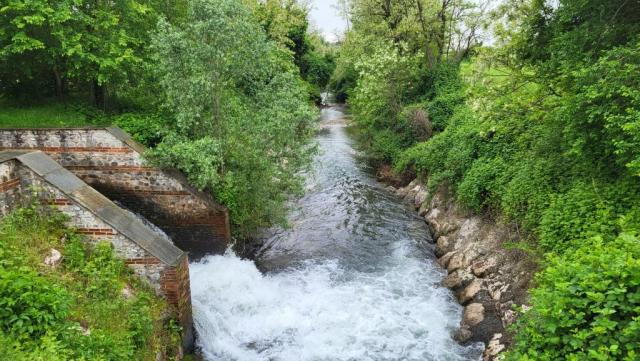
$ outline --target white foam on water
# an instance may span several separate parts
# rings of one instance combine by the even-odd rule
[[[207,360],[270,361],[315,361],[442,360],[450,361],[479,359],[482,349],[481,345],[463,347],[453,341],[452,335],[460,321],[461,309],[448,290],[438,286],[443,274],[432,261],[408,256],[402,245],[390,255],[392,264],[379,272],[366,273],[343,269],[337,261],[309,262],[300,267],[271,274],[262,274],[251,261],[241,260],[230,252],[222,256],[210,256],[190,267],[195,324],[198,335],[198,344]]]

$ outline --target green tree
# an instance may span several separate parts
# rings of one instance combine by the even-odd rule
[[[300,189],[301,180],[298,171],[309,162],[312,148],[308,145],[314,128],[313,123],[314,113],[306,99],[304,87],[296,68],[284,50],[268,40],[266,33],[254,20],[250,11],[237,0],[197,0],[191,2],[187,20],[183,26],[175,26],[163,21],[153,41],[157,54],[157,67],[165,97],[165,105],[173,120],[168,125],[170,132],[151,154],[160,165],[176,167],[184,171],[196,186],[210,191],[230,209],[233,222],[239,234],[246,236],[258,228],[284,219],[284,202],[290,192]]]
[[[66,73],[68,66],[69,59],[82,51],[80,39],[81,35],[78,31],[81,23],[75,18],[74,1],[10,0],[0,8],[0,59],[2,78],[2,91],[10,91],[15,94],[21,91],[28,93],[36,89],[25,89],[25,83],[34,82],[36,87],[54,80],[55,94],[61,98],[67,79]]]
[[[52,89],[54,94],[61,98],[71,87],[90,90],[95,104],[105,108],[109,92],[135,80],[148,64],[148,46],[150,31],[155,28],[159,13],[165,12],[170,19],[180,19],[182,1],[177,2],[172,9],[155,0],[132,1],[128,0],[105,1],[101,0],[9,0],[0,9],[0,80],[0,90],[11,93],[50,94],[45,89]]]
[[[311,99],[319,104],[321,100],[320,94],[327,85],[334,68],[334,60],[332,50],[318,34],[310,30],[308,21],[309,9],[308,5],[292,0],[269,0],[262,2],[258,2],[250,0],[244,0],[245,4],[250,8],[255,19],[265,31],[269,39],[273,41],[290,55],[300,74],[307,83],[308,92]]]

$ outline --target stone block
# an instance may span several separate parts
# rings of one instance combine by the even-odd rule
[[[482,289],[483,285],[483,281],[476,278],[459,294],[458,299],[461,304],[464,304],[472,300],[476,295]]]
[[[463,325],[474,326],[478,324],[484,320],[484,313],[485,311],[484,306],[480,303],[473,303],[466,306],[464,310],[463,317]]]

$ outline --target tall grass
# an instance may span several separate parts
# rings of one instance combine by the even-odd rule
[[[43,101],[32,104],[19,104],[13,103],[7,100],[0,99],[0,128],[46,128],[69,127],[102,126],[108,125],[108,121],[104,117],[98,118],[92,118],[87,116],[87,111],[90,107],[79,105],[74,102],[60,102],[55,100]]]

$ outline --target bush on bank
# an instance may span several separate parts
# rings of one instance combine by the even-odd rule
[[[600,238],[593,239],[576,249],[566,252],[562,255],[551,255],[546,262],[546,269],[536,277],[537,287],[531,291],[531,309],[523,314],[517,323],[518,332],[515,347],[509,354],[508,360],[629,360],[636,360],[640,355],[640,240],[635,234],[623,233],[613,241],[605,242]]]
[[[509,359],[629,360],[638,358],[638,273],[629,273],[637,268],[640,225],[640,186],[638,168],[640,151],[640,9],[619,1],[584,1],[562,0],[552,7],[546,1],[506,2],[484,20],[496,25],[495,45],[487,48],[478,44],[460,57],[458,52],[434,53],[442,42],[429,43],[434,33],[420,34],[429,26],[440,27],[402,12],[376,12],[369,2],[355,0],[352,11],[353,29],[346,35],[332,83],[347,97],[361,132],[362,143],[375,162],[392,163],[397,173],[415,173],[427,180],[430,188],[448,187],[459,203],[476,212],[497,215],[505,222],[516,225],[524,238],[546,256],[532,289],[531,309],[514,328],[517,337]],[[416,109],[423,110],[432,132],[428,138],[419,138],[406,119]],[[418,14],[431,3],[418,1],[414,12]],[[456,18],[445,18],[454,29]],[[443,34],[455,40],[456,32]]]
[[[114,253],[110,243],[101,243],[91,248],[83,237],[65,226],[65,216],[52,209],[34,205],[14,211],[0,222],[0,353],[4,359],[13,361],[122,360],[156,360],[159,353],[169,360],[177,356],[180,343],[180,330],[176,323],[165,318],[168,307],[165,301],[159,298],[151,287],[138,279]],[[43,261],[53,248],[62,252],[62,263],[55,267],[45,265]],[[124,297],[121,292],[127,286],[132,296]]]

